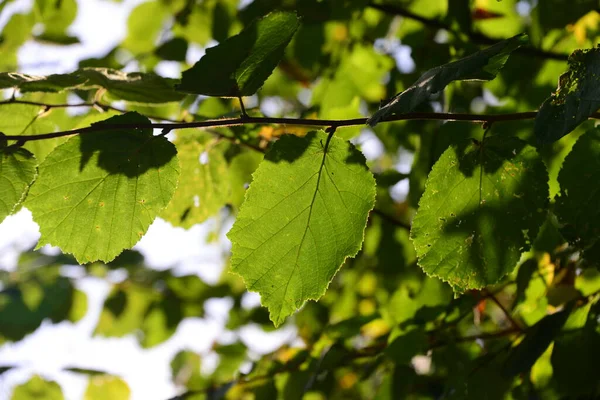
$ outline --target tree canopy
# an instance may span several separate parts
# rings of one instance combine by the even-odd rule
[[[31,41],[50,46],[77,46],[81,41],[71,30],[81,4],[74,0],[34,0],[30,9],[11,13],[0,34],[0,207],[0,222],[26,208],[41,231],[37,246],[21,254],[14,270],[0,270],[0,343],[19,342],[44,325],[79,321],[91,310],[78,280],[93,275],[111,286],[92,334],[115,339],[133,335],[145,350],[169,341],[184,319],[203,318],[207,300],[225,297],[233,302],[224,328],[234,333],[249,325],[268,331],[293,326],[297,339],[268,354],[258,354],[243,340],[215,343],[209,352],[219,360],[211,371],[201,367],[206,354],[182,349],[170,364],[178,399],[586,399],[600,396],[597,362],[600,358],[600,181],[593,175],[600,170],[600,8],[597,0],[552,1],[506,0],[267,0],[147,0],[135,6],[128,16],[126,37],[107,53],[80,60],[77,69],[41,76],[23,72],[18,56]],[[196,274],[180,274],[171,266],[151,269],[135,246],[158,217],[183,230],[215,220],[213,237],[226,233],[232,248],[224,248],[226,267],[217,283],[207,283]],[[128,381],[113,371],[89,370],[84,363],[65,367],[64,371],[90,377],[84,399],[130,399]],[[42,374],[14,387],[10,399],[64,399],[63,387]],[[259,294],[261,307],[243,304],[248,290]],[[0,363],[0,374],[9,374],[23,366]],[[179,71],[177,78],[160,75],[165,64]],[[0,1],[0,11],[9,10],[11,1]],[[60,248],[58,253],[43,250],[46,244]]]

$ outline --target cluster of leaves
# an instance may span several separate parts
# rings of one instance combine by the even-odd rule
[[[200,372],[201,355],[184,350],[172,362],[174,382],[196,397],[300,398],[308,393],[316,398],[448,398],[592,397],[600,393],[593,365],[599,354],[600,242],[595,171],[600,168],[600,131],[588,117],[598,117],[600,79],[599,15],[592,1],[538,3],[528,20],[517,13],[516,1],[405,1],[399,6],[356,0],[292,2],[256,1],[237,11],[237,1],[154,1],[141,3],[129,16],[127,38],[103,58],[83,60],[75,72],[41,77],[12,72],[0,72],[0,88],[14,90],[0,106],[0,220],[26,206],[41,229],[38,248],[50,243],[75,258],[24,253],[15,273],[3,275],[0,308],[0,339],[15,341],[38,328],[43,321],[77,321],[86,312],[86,297],[60,269],[62,264],[81,264],[85,274],[100,275],[115,267],[127,275],[107,296],[95,333],[106,336],[136,334],[142,346],[150,347],[170,339],[182,319],[202,316],[205,300],[223,296],[235,300],[227,328],[232,330],[251,322],[271,330],[292,315],[305,348],[282,348],[253,362],[249,373],[241,377],[238,367],[250,357],[243,342],[213,347],[221,362],[211,375]],[[132,248],[158,216],[183,229],[221,215],[224,207],[236,220],[228,235],[232,243],[230,272],[214,287],[196,277],[149,270]],[[43,24],[43,33],[32,38],[64,45],[78,41],[65,32],[76,14],[76,1],[36,1],[30,14],[14,14],[2,32],[3,69],[14,70],[17,49],[31,37],[34,24]],[[384,146],[383,154],[368,162],[355,143],[361,126],[371,129]],[[89,392],[128,395],[119,379],[92,373]],[[401,74],[392,56],[396,39],[409,46],[418,70]],[[152,72],[162,60],[179,62],[185,70],[180,80],[166,79]],[[251,96],[262,105],[278,100],[277,117],[261,117],[261,109],[244,109],[243,97]],[[192,66],[185,64],[188,45],[207,45],[211,38],[219,42]],[[36,393],[60,391],[55,383],[36,377],[17,391]],[[244,289],[259,292],[264,308],[248,310],[241,306]],[[501,106],[482,105],[487,114],[465,114],[490,93],[502,99]],[[415,158],[407,175],[393,169],[407,152]],[[407,180],[410,188],[405,199],[393,199],[393,186]],[[121,72],[128,56],[141,72]],[[67,112],[76,106],[87,111],[75,116]],[[496,43],[478,51],[475,43]],[[300,100],[308,87],[312,98]],[[306,124],[327,129],[310,131]],[[265,125],[286,123],[286,129]]]

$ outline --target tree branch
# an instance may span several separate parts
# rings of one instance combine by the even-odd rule
[[[157,123],[137,124],[131,123],[111,124],[105,123],[92,125],[88,127],[62,131],[24,136],[16,135],[5,135],[4,140],[17,140],[23,142],[56,138],[80,134],[90,134],[109,130],[130,129],[164,129],[171,130],[193,128],[208,128],[227,127],[254,124],[270,124],[315,127],[335,127],[335,128],[365,125],[368,118],[360,118],[340,120],[292,118],[249,117],[229,118],[187,122]],[[458,114],[452,113],[428,113],[418,112],[394,115],[382,121],[386,122],[412,120],[467,121],[478,123],[488,122],[493,123],[522,120],[535,119],[537,111],[527,112],[483,115],[479,114],[463,113]],[[594,113],[589,118],[600,119],[600,113]],[[48,105],[50,109],[56,105]],[[79,104],[75,106],[83,106]]]
[[[443,29],[456,34],[457,32],[449,25],[440,20],[422,16],[392,4],[381,4],[372,2],[367,6],[388,14],[400,16],[414,20],[431,27],[439,29]],[[530,46],[525,46],[514,50],[516,52],[541,58],[565,61],[568,59],[568,55],[544,50]],[[478,32],[468,32],[467,35],[472,41],[481,44],[490,45],[502,40],[498,38],[493,38]]]

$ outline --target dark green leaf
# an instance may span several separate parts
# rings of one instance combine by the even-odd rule
[[[206,54],[190,69],[183,73],[181,84],[177,86],[178,90],[188,93],[225,97],[247,96],[252,95],[261,87],[283,56],[284,50],[299,26],[299,20],[294,13],[274,12],[259,20],[254,22],[239,34],[228,39],[215,47],[207,49]]]
[[[515,138],[493,136],[480,143],[471,143],[449,148],[435,164],[428,179],[425,192],[419,204],[419,208],[412,225],[411,235],[419,260],[419,264],[427,274],[438,277],[450,283],[456,292],[479,288],[496,282],[515,268],[522,252],[527,250],[544,220],[548,197],[547,174],[543,163],[534,148]]]
[[[176,61],[185,61],[188,47],[188,43],[185,39],[177,37],[170,40],[162,44],[155,50],[155,54],[165,60]]]
[[[506,376],[511,377],[530,370],[536,361],[545,351],[558,334],[569,317],[574,304],[569,304],[563,310],[551,315],[545,317],[533,326],[529,328],[524,339],[514,348],[510,352],[503,366],[503,372]]]
[[[561,223],[565,225],[564,229],[571,233],[569,240],[585,247],[592,245],[597,242],[600,232],[600,208],[596,207],[600,200],[599,183],[597,177],[600,172],[600,129],[597,128],[589,131],[579,138],[564,162],[558,178],[561,189],[560,195],[556,201],[555,212]]]
[[[427,348],[427,337],[424,331],[420,329],[413,329],[396,337],[388,346],[385,351],[385,353],[389,358],[393,360],[396,365],[404,364],[408,365],[414,356],[420,353],[426,352]]]
[[[557,91],[543,103],[538,113],[535,123],[535,136],[540,144],[552,143],[571,132],[591,115],[600,108],[600,47],[593,49],[575,51],[569,58],[569,70],[560,76]]]
[[[565,332],[560,336],[556,338],[552,355],[552,365],[554,372],[553,378],[559,390],[565,395],[574,398],[592,398],[600,389],[600,383],[598,379],[597,361],[600,359],[600,334],[591,326],[587,326],[573,331]]]
[[[504,65],[510,53],[528,41],[527,35],[520,34],[457,61],[434,68],[426,72],[411,86],[397,95],[370,117],[367,123],[373,126],[392,114],[401,114],[410,112],[429,99],[430,95],[440,92],[451,82],[457,80],[489,80],[494,79],[498,72]]]

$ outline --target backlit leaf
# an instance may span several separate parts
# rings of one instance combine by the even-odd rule
[[[143,319],[152,300],[152,291],[137,285],[130,285],[126,290],[118,288],[114,289],[106,299],[93,335],[121,337],[131,333],[142,325]]]
[[[286,135],[275,143],[255,173],[236,221],[228,236],[233,243],[232,270],[243,277],[249,290],[260,292],[263,305],[268,306],[272,321],[278,326],[309,299],[316,300],[323,295],[329,283],[346,258],[354,256],[361,247],[367,215],[374,205],[375,183],[362,155],[353,145],[334,136],[329,140],[323,131],[309,133],[303,138]]]
[[[41,236],[38,247],[48,244],[60,247],[64,252],[73,254],[81,264],[97,260],[110,261],[125,249],[132,248],[144,234],[157,215],[169,202],[175,190],[179,169],[175,148],[165,137],[153,137],[151,129],[114,129],[87,135],[76,136],[56,148],[39,167],[40,175],[30,190],[26,205],[33,215],[34,220],[40,225]],[[135,113],[111,118],[97,125],[125,123],[147,124],[150,120]]]
[[[131,393],[129,386],[121,379],[117,377],[106,375],[97,375],[90,377],[89,383],[84,395],[84,400],[129,400]]]
[[[280,12],[274,12],[259,20],[252,23],[239,34],[228,39],[216,46],[206,50],[206,54],[190,69],[183,72],[181,84],[176,88],[182,92],[224,97],[232,97],[253,95],[263,84],[283,57],[284,50],[299,26],[299,19],[294,13]]]
[[[587,50],[576,50],[569,58],[569,70],[560,76],[558,88],[554,94],[544,101],[538,113],[535,123],[535,134],[539,143],[545,144],[554,142],[572,131],[592,114],[600,108],[600,47]]]
[[[61,388],[55,381],[47,381],[38,375],[34,375],[30,380],[15,387],[11,399],[14,400],[36,400],[40,399],[49,400],[63,400],[64,398]]]
[[[429,99],[430,95],[440,92],[451,82],[457,80],[492,80],[504,65],[511,52],[527,42],[528,38],[525,34],[520,34],[454,62],[436,67],[426,72],[411,86],[397,95],[371,116],[367,122],[370,126],[374,126],[382,120],[393,114],[401,114],[410,112]]]
[[[450,283],[456,292],[479,288],[496,282],[515,267],[522,252],[527,250],[544,220],[548,194],[547,175],[544,165],[535,150],[518,139],[509,137],[490,137],[483,142],[448,148],[435,164],[429,176],[424,193],[412,225],[411,235],[419,260],[419,264],[427,274],[438,277]]]
[[[160,215],[174,226],[189,228],[195,224],[203,222],[209,217],[214,215],[227,203],[230,193],[230,183],[227,164],[220,148],[216,147],[214,143],[208,143],[202,144],[192,133],[182,133],[175,142],[182,167],[178,187],[169,206]]]
[[[0,223],[7,216],[13,213],[24,199],[28,188],[35,178],[37,173],[37,162],[32,153],[22,148],[12,147],[0,147]]]

